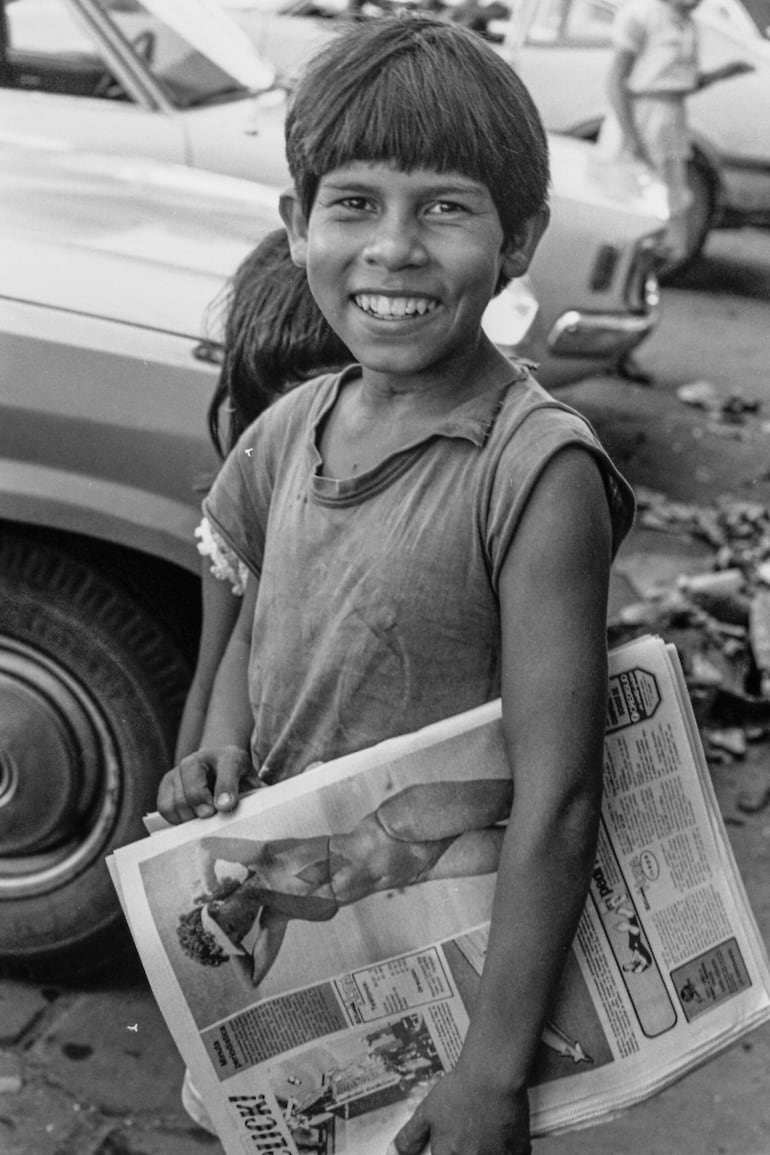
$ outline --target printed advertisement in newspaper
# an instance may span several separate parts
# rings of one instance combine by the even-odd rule
[[[512,796],[497,702],[349,757],[243,799],[234,815],[184,824],[117,851],[109,865],[155,996],[228,1154],[307,1151],[359,1155],[386,1148],[421,1098],[458,1057],[482,972],[497,861]],[[580,1125],[644,1098],[770,1017],[770,971],[725,837],[676,658],[660,639],[644,638],[612,654],[602,824],[590,892],[558,994],[543,1030],[531,1088],[533,1135]]]

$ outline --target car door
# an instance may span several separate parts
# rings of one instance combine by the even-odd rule
[[[82,150],[142,155],[179,164],[186,161],[183,125],[159,105],[142,81],[142,77],[130,50],[122,54],[118,43],[110,43],[88,5],[75,0],[2,0],[0,79],[0,138],[12,141],[32,140],[67,145]]]

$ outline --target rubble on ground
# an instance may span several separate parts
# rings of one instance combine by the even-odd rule
[[[637,488],[638,526],[705,545],[704,562],[689,572],[667,566],[665,577],[651,582],[651,561],[647,552],[623,558],[622,573],[640,600],[624,606],[609,624],[609,642],[614,645],[645,633],[657,633],[677,646],[707,757],[712,766],[744,760],[749,744],[770,740],[770,509],[763,504],[725,495],[710,506],[673,501],[659,491]],[[740,794],[738,806],[748,814],[770,804],[770,767],[767,773]]]
[[[743,441],[748,433],[744,428],[750,415],[759,415],[762,403],[756,398],[747,398],[738,392],[722,393],[713,382],[705,380],[697,380],[681,385],[677,390],[677,397],[682,403],[702,411],[706,417],[705,426],[697,428],[696,436],[702,436],[704,431],[714,436]],[[761,431],[766,434],[770,431],[770,423],[762,422]]]

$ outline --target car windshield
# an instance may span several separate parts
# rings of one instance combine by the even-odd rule
[[[198,107],[238,98],[270,88],[275,79],[275,71],[259,55],[243,31],[216,8],[200,0],[97,0],[98,6],[148,69],[171,103],[180,108]]]

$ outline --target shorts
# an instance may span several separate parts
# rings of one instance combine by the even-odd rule
[[[692,200],[687,181],[687,163],[691,152],[684,97],[637,96],[633,98],[632,106],[637,130],[653,165],[654,171],[667,189],[669,213],[673,217],[684,215],[689,208]],[[604,160],[631,160],[631,155],[626,146],[620,126],[611,113],[603,123],[597,146]]]

